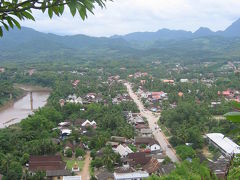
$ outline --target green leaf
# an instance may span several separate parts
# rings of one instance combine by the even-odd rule
[[[85,20],[86,16],[86,8],[82,6],[80,6],[82,7],[78,9],[78,11],[82,19]]]
[[[240,123],[240,112],[232,112],[228,113],[224,115],[227,119],[228,120],[235,123]]]
[[[2,27],[0,25],[0,37],[4,36],[3,35]]]
[[[6,19],[10,27],[13,28],[14,26],[10,18],[11,17],[7,17]]]
[[[52,8],[54,13],[58,16],[59,16],[59,11],[58,7],[54,6]]]
[[[32,19],[31,20],[35,21],[34,17],[31,15],[32,14],[26,11],[25,11],[21,13],[24,14],[22,15],[28,19]]]
[[[21,20],[23,20],[24,19],[22,14],[20,13],[16,13],[15,15]]]
[[[9,28],[7,24],[3,22],[2,23],[7,31],[9,31]]]
[[[94,6],[93,4],[88,1],[84,1],[84,4],[88,11],[92,13],[93,14],[94,14],[92,10],[93,10]]]
[[[74,15],[75,17],[76,12],[76,8],[77,4],[76,5],[76,0],[71,0],[69,4],[68,4],[70,11],[73,17]]]
[[[46,2],[44,0],[41,7],[43,14],[45,12],[46,8]]]
[[[49,7],[48,10],[48,14],[51,19],[53,16],[53,11],[51,7]]]
[[[31,3],[27,1],[21,6],[24,8],[31,7]]]
[[[64,5],[60,5],[59,8],[59,13],[62,15],[64,11]]]
[[[21,26],[18,22],[18,21],[11,17],[12,20],[19,30],[20,28],[21,30]]]
[[[13,3],[17,4],[18,2],[18,0],[12,0]]]

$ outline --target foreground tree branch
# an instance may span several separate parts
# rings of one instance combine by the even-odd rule
[[[95,4],[96,4],[102,8],[106,7],[105,6],[106,1],[113,1],[111,0],[27,0],[23,1],[19,0],[0,0],[0,26],[0,36],[3,36],[3,26],[7,31],[11,28],[14,28],[14,26],[18,27],[20,29],[21,27],[19,21],[26,19],[29,19],[35,21],[35,20],[32,14],[32,9],[41,10],[44,14],[47,9],[48,15],[51,19],[52,18],[54,14],[58,16],[62,15],[64,11],[66,6],[69,8],[72,15],[75,16],[77,12],[78,12],[82,20],[85,20],[87,17],[87,12],[89,12],[93,14],[93,9],[95,8]]]

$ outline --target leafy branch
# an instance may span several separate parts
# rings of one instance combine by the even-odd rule
[[[2,26],[0,26],[0,36],[3,36],[3,31],[2,27],[4,27],[7,31],[11,28],[14,28],[14,26],[18,27],[20,30],[21,26],[20,23],[17,21],[27,19],[35,21],[34,17],[33,17],[32,13],[32,9],[41,10],[44,14],[46,10],[48,11],[48,15],[51,19],[52,18],[54,14],[58,16],[60,16],[64,13],[65,7],[66,5],[70,10],[72,16],[75,16],[77,12],[78,12],[82,20],[85,20],[87,17],[87,12],[89,12],[93,14],[93,9],[95,8],[95,4],[96,4],[102,8],[104,8],[107,0],[28,0],[24,1],[18,0],[0,0],[0,24],[2,24]],[[108,0],[111,1],[113,0]]]

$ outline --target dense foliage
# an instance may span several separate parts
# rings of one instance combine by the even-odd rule
[[[217,179],[213,174],[212,176],[209,170],[205,165],[200,163],[198,159],[194,159],[192,162],[186,161],[178,165],[177,164],[176,170],[175,170],[169,175],[161,177],[158,177],[153,175],[152,177],[148,178],[148,180],[179,180],[183,179],[200,180],[202,179],[207,180],[212,180]]]

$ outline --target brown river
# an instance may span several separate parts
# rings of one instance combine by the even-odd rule
[[[10,104],[0,109],[0,128],[3,128],[13,124],[18,123],[23,119],[24,119],[35,112],[33,111],[35,110],[46,105],[47,101],[48,98],[50,94],[50,90],[32,86],[24,86],[22,85],[17,87],[21,88],[27,92],[25,96]],[[32,91],[32,107],[33,109],[31,109],[31,101],[30,92],[28,91]]]

